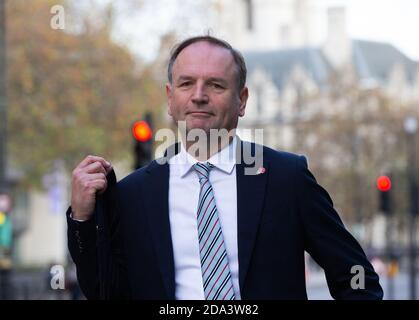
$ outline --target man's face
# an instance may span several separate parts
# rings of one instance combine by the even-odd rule
[[[192,44],[182,50],[175,61],[172,72],[172,83],[165,86],[168,99],[168,113],[176,123],[180,121],[185,121],[187,131],[197,128],[203,129],[207,134],[212,129],[219,129],[224,128],[230,131],[238,126],[238,116],[244,116],[248,92],[247,88],[242,89],[239,93],[237,78],[238,71],[231,53],[226,49],[207,42],[200,41]]]

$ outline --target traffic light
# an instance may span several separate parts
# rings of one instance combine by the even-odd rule
[[[392,212],[391,193],[390,191],[392,186],[391,181],[391,179],[387,176],[383,175],[383,176],[378,177],[376,182],[377,188],[379,192],[379,210],[383,213],[389,216]]]
[[[414,177],[411,177],[410,180],[409,184],[410,200],[410,211],[411,215],[415,216],[419,215],[419,190],[416,181]]]
[[[4,249],[9,250],[11,246],[12,240],[12,224],[11,219],[8,213],[9,213],[12,208],[12,200],[9,194],[5,193],[0,193],[0,250]],[[1,257],[3,255],[0,255],[0,259]]]
[[[10,249],[12,241],[12,226],[10,218],[6,213],[0,211],[0,249]]]
[[[153,146],[153,142],[152,135],[153,137],[152,129],[153,127],[151,114],[147,113],[145,117],[145,120],[141,120],[134,123],[132,127],[132,134],[134,138],[134,170],[142,167],[149,163],[152,159]]]

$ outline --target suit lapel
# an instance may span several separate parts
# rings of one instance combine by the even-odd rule
[[[255,163],[248,165],[245,157],[243,157],[243,152],[248,148],[255,148],[254,144],[240,141],[241,149],[238,149],[237,155],[241,157],[237,161],[236,169],[237,191],[238,242],[239,278],[240,290],[243,290],[246,277],[258,229],[264,201],[266,183],[269,172],[269,164],[263,159],[259,160],[263,163],[264,173],[256,174],[249,174],[245,170],[255,166]],[[258,154],[262,155],[261,150],[257,150]],[[255,170],[259,169],[256,166]]]
[[[147,169],[149,175],[148,180],[145,185],[145,200],[150,231],[152,235],[152,239],[157,257],[159,266],[162,276],[163,282],[167,292],[168,299],[175,299],[175,277],[173,249],[170,226],[168,201],[169,183],[169,164],[167,163],[160,165],[153,161]]]

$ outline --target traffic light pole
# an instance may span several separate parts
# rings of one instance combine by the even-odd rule
[[[412,214],[410,214],[410,250],[409,248],[410,256],[409,262],[410,276],[410,299],[415,301],[417,296],[416,289],[416,247],[415,243],[416,235],[416,225],[415,216]]]
[[[386,217],[386,234],[385,238],[386,240],[385,247],[386,253],[385,251],[387,270],[387,286],[386,297],[389,301],[394,299],[394,280],[396,263],[396,258],[394,253],[393,242],[393,234],[394,226],[393,209],[391,192],[392,186],[390,177],[391,175],[389,174],[378,177],[377,182],[377,188],[379,192],[379,211],[383,213]]]
[[[393,267],[394,261],[392,238],[393,234],[392,232],[393,228],[393,220],[391,215],[387,215],[387,234],[386,238],[387,260],[387,300],[393,300],[394,298],[394,275],[391,268]]]
[[[409,236],[409,262],[410,284],[410,299],[415,301],[417,296],[416,289],[416,243],[415,245],[416,237],[416,216],[418,213],[418,198],[417,200],[418,192],[417,186],[416,151],[416,143],[415,134],[408,134],[409,141],[408,145],[409,153],[409,168],[410,168],[408,176],[409,181],[410,197],[410,214],[409,225],[410,229]]]

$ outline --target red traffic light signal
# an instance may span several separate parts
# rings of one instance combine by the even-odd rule
[[[132,126],[132,134],[135,140],[134,141],[133,149],[134,155],[134,169],[140,168],[148,164],[152,160],[153,156],[153,138],[152,140],[153,121],[151,113],[145,113],[143,120],[136,121]]]
[[[378,177],[376,181],[377,188],[379,191],[379,211],[387,215],[391,215],[392,213],[392,208],[391,193],[390,191],[392,186],[391,181],[391,179],[387,176],[383,175],[383,176]]]
[[[135,122],[132,128],[132,133],[134,137],[137,141],[144,142],[148,141],[151,139],[152,135],[152,131],[149,125],[146,121],[138,121],[136,122]]]
[[[389,177],[387,176],[380,176],[379,178],[378,176],[376,183],[378,190],[382,192],[386,192],[390,190],[391,188],[391,181]]]

